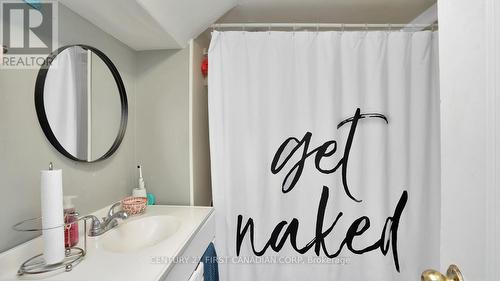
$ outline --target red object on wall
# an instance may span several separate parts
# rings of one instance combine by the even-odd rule
[[[208,73],[208,57],[205,56],[205,57],[202,62],[201,65],[201,71],[203,76],[206,77],[207,77]]]

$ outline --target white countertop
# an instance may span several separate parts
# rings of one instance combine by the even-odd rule
[[[42,241],[41,236],[0,254],[0,281],[9,280],[76,280],[80,281],[86,280],[107,281],[118,280],[122,281],[127,280],[159,280],[161,276],[172,268],[174,258],[182,254],[183,250],[214,210],[210,207],[168,206],[156,206],[149,206],[143,215],[130,217],[127,221],[139,219],[146,216],[168,215],[177,218],[181,222],[177,231],[170,237],[153,246],[132,252],[114,253],[100,248],[99,239],[109,233],[104,234],[100,237],[87,237],[87,255],[72,271],[47,274],[41,276],[33,275],[17,276],[17,271],[22,263],[29,258],[42,252]],[[109,208],[104,208],[93,214],[101,218]],[[83,247],[83,238],[80,237],[79,247]],[[82,234],[84,227],[80,225]]]

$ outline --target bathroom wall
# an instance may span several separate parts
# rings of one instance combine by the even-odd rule
[[[210,33],[206,32],[197,38],[190,41],[190,75],[189,88],[191,120],[190,137],[191,155],[190,153],[191,165],[190,169],[191,175],[191,196],[190,200],[192,205],[203,206],[210,206],[212,202],[210,165],[210,156],[208,124],[208,88],[201,72],[201,64],[204,58],[203,52],[208,50],[210,39]]]
[[[92,130],[91,135],[91,159],[98,159],[107,152],[119,133],[121,122],[121,111],[122,111],[119,92],[113,75],[104,61],[99,58],[96,54],[92,54],[91,59],[91,92],[91,101],[92,105],[91,118],[91,126]]]
[[[138,52],[137,63],[137,137],[137,160],[143,166],[147,190],[154,193],[159,204],[174,204],[189,205],[190,201],[189,154],[189,100],[188,92],[189,62],[189,47],[181,50],[144,51]]]
[[[136,182],[134,141],[136,53],[123,44],[62,5],[59,5],[59,45],[82,43],[94,46],[106,53],[118,68],[124,81],[129,101],[129,121],[124,141],[116,153],[110,159],[94,164],[82,164],[67,159],[54,149],[45,137],[38,123],[33,100],[35,80],[38,70],[0,70],[0,189],[2,201],[0,205],[0,252],[30,239],[38,233],[19,233],[11,230],[11,226],[21,220],[40,216],[40,170],[47,168],[50,161],[54,162],[56,168],[63,169],[64,193],[80,196],[75,202],[80,212],[85,213],[101,208],[127,195]]]

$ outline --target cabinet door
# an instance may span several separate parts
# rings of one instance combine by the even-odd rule
[[[203,275],[203,263],[199,263],[196,269],[193,273],[189,279],[189,281],[202,281],[204,280]]]

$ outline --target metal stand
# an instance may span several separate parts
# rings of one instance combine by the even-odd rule
[[[62,263],[47,265],[43,258],[43,254],[40,254],[33,257],[24,262],[20,267],[17,273],[20,276],[26,274],[40,274],[54,271],[58,270],[63,269],[67,272],[71,271],[73,267],[77,265],[85,256],[85,250],[77,247],[73,247],[69,248],[66,248],[65,254],[65,258]]]
[[[86,254],[87,242],[87,219],[90,218],[86,216],[79,218],[73,222],[58,226],[44,229],[38,226],[30,227],[29,224],[39,222],[41,225],[41,218],[37,218],[25,220],[18,223],[13,226],[13,229],[17,231],[26,232],[40,231],[62,227],[66,228],[78,223],[79,221],[83,220],[84,224],[83,240],[83,248],[77,247],[69,247],[65,249],[65,257],[62,262],[55,264],[46,264],[42,254],[39,254],[27,260],[22,264],[17,272],[18,276],[40,274],[51,272],[58,270],[63,270],[67,272],[71,271],[78,263],[82,261]]]

